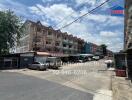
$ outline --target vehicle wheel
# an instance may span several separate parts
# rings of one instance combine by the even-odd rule
[[[38,69],[41,71],[43,71],[43,69],[41,68]]]
[[[60,68],[58,67],[54,68],[57,70]]]
[[[39,66],[37,69],[37,70],[41,70]]]

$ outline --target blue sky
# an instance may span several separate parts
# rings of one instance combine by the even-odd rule
[[[35,21],[39,20],[41,21],[43,25],[55,27],[53,28],[58,29],[63,26],[77,18],[81,15],[87,12],[95,7],[105,1],[106,0],[0,0],[0,10],[5,10],[9,9],[12,10],[19,16],[24,20],[29,19]],[[92,42],[97,44],[99,45],[104,43],[109,46],[107,48],[113,51],[118,51],[122,49],[123,49],[123,41],[124,21],[124,17],[111,16],[110,12],[109,12],[111,7],[115,6],[119,6],[124,7],[124,0],[111,0],[111,1],[107,3],[103,6],[91,14],[88,15],[84,17],[70,26],[65,28],[60,31],[65,32],[69,32],[67,33],[72,34],[81,38],[88,42]]]

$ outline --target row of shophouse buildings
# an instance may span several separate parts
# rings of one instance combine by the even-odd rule
[[[56,30],[51,27],[47,27],[43,25],[42,25],[40,21],[36,22],[35,22],[28,20],[22,26],[24,30],[20,39],[16,46],[11,54],[7,55],[4,55],[0,57],[0,69],[11,68],[21,68],[25,67],[29,64],[33,62],[36,58],[36,57],[40,57],[51,56],[60,57],[66,59],[70,56],[78,54],[101,54],[102,52],[101,47],[93,43],[88,42],[88,43],[86,42],[82,39],[72,35],[65,32],[61,32],[60,30]],[[112,52],[108,50],[107,49],[108,54],[107,52],[108,55],[112,55]]]
[[[40,21],[35,22],[28,20],[24,23],[23,28],[24,26],[24,30],[22,38],[20,38],[20,41],[17,46],[16,51],[18,53],[20,53],[32,51],[46,52],[51,53],[55,55],[61,56],[67,54],[87,53],[96,54],[96,52],[101,52],[101,47],[93,43],[88,42],[88,43],[86,42],[82,39],[67,33],[67,32],[64,33],[59,30],[56,30],[51,27],[47,27],[43,25],[42,25]],[[110,54],[113,53],[109,50],[107,50],[109,55]]]

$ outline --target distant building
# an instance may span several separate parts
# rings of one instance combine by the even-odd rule
[[[19,53],[31,51],[39,51],[52,53],[67,54],[72,54],[81,53],[82,51],[82,49],[84,45],[84,40],[80,38],[75,37],[72,35],[67,34],[69,33],[63,33],[59,30],[55,30],[51,27],[47,27],[42,25],[40,21],[36,22],[33,22],[28,20],[24,23],[23,28],[24,26],[25,30],[23,34],[22,38],[20,38],[20,42],[17,46],[16,52]]]
[[[91,43],[87,43],[87,41],[84,45],[83,49],[83,53],[90,54],[88,53],[92,53],[92,48]]]
[[[87,44],[87,41],[84,45],[83,52],[84,53],[88,54],[86,53],[97,54],[95,53],[99,52],[100,48],[99,46],[93,43],[89,42]]]
[[[115,54],[111,51],[107,49],[107,56],[112,57],[113,57],[113,54]]]

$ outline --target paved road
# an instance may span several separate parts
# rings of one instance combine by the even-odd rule
[[[42,72],[44,71],[25,70],[26,71],[20,70],[16,70],[0,72],[0,80],[1,78],[0,85],[0,100],[49,100],[98,100],[112,100],[111,90],[111,72],[107,71],[106,69],[106,65],[104,64],[104,60],[99,60],[101,61],[95,61],[84,63],[73,64],[65,65],[59,70],[49,70]],[[79,71],[84,71],[84,73],[79,73]],[[10,94],[8,95],[6,97],[6,94]],[[71,72],[72,73],[67,73],[67,72]],[[77,73],[73,73],[74,71]]]
[[[89,93],[84,92],[71,88],[65,86],[52,82],[42,79],[36,78],[32,76],[29,76],[16,73],[6,72],[0,72],[0,100],[93,100],[93,95]]]

